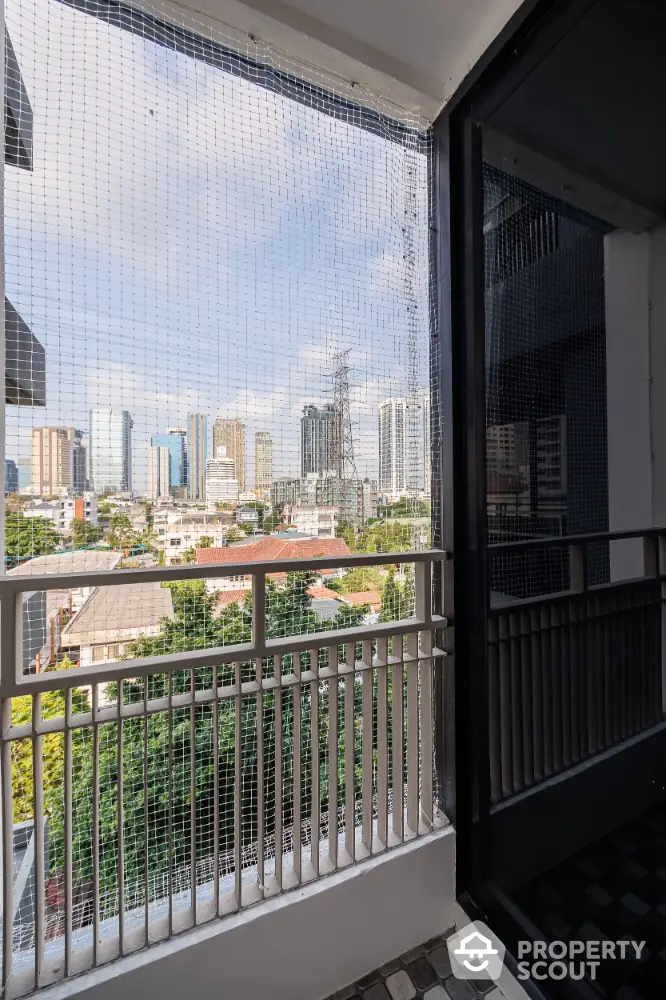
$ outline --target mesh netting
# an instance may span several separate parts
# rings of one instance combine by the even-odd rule
[[[486,449],[488,528],[490,545],[608,530],[606,375],[606,346],[604,304],[604,235],[608,226],[494,167],[484,165],[484,198],[486,341]],[[569,586],[569,555],[567,546],[520,551],[520,547],[492,554],[490,560],[491,586],[494,598],[531,596],[563,590]],[[601,582],[607,572],[607,555],[601,543],[589,546],[590,582]]]
[[[24,594],[23,665],[25,672],[111,666],[127,659],[249,642],[253,605],[251,562],[421,549],[430,547],[430,426],[438,417],[428,395],[429,271],[428,136],[421,121],[354,84],[301,64],[250,36],[105,1],[7,0],[8,167],[5,173],[5,249],[8,351],[5,465],[7,570],[16,577],[175,564],[241,564],[235,575],[173,583],[66,587]],[[151,905],[151,919],[198,900],[216,871],[233,890],[238,869],[275,868],[277,826],[284,851],[318,853],[320,840],[347,829],[350,803],[356,825],[364,767],[374,803],[364,822],[378,823],[377,795],[403,816],[403,780],[382,773],[381,731],[391,747],[393,700],[390,667],[343,681],[306,681],[281,692],[222,699],[202,694],[236,681],[233,665],[123,681],[104,680],[95,691],[97,722],[13,742],[14,822],[33,829],[36,787],[44,791],[46,940],[65,933],[66,856],[73,852],[73,930],[96,924],[94,943],[118,930],[121,915]],[[319,571],[314,566],[292,574],[270,573],[266,586],[266,637],[278,638],[409,618],[414,612],[415,574],[413,564]],[[35,873],[17,902],[14,939],[17,952],[36,944]],[[416,743],[417,687],[407,693],[406,666],[399,738]],[[65,714],[64,694],[54,691],[41,699],[44,720]],[[242,663],[242,683],[273,674],[274,662]],[[30,698],[18,698],[11,709],[14,726],[32,721]],[[74,690],[72,713],[90,713],[92,688]],[[74,760],[69,826],[62,786],[69,758]],[[323,665],[330,650],[302,653],[301,670]],[[394,639],[395,679],[403,678],[403,636]],[[136,716],[112,721],[120,699],[137,706]],[[345,776],[344,743],[345,722],[356,744]],[[382,691],[390,697],[389,722],[380,720]],[[276,820],[276,771],[281,775],[283,797]],[[237,808],[242,814],[240,843],[232,837]],[[150,698],[160,704],[144,717],[139,710]],[[182,705],[192,687],[202,699]],[[275,750],[279,725],[285,760]],[[220,774],[212,788],[211,759]]]

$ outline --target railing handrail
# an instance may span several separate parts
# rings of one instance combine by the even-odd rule
[[[21,574],[0,577],[0,595],[38,591],[71,589],[84,586],[95,587],[238,576],[270,575],[278,573],[365,566],[412,563],[429,563],[446,559],[446,551],[437,549],[361,554],[351,554],[344,556],[317,556],[269,561],[250,561],[239,563],[209,563],[198,565],[145,567],[130,569],[96,570],[57,574]]]
[[[488,548],[491,554],[496,554],[506,551],[524,551],[534,549],[561,547],[576,545],[585,545],[598,542],[650,537],[655,538],[666,535],[666,527],[650,527],[623,531],[612,531],[585,533],[559,536],[551,536],[518,540],[511,542],[501,542],[488,544]]]

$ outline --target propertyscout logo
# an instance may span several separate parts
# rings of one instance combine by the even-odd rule
[[[517,980],[533,979],[538,981],[571,979],[576,980],[588,979],[595,980],[601,961],[631,959],[639,960],[646,942],[626,941],[587,941],[573,940],[568,942],[560,941],[519,941],[517,950],[518,956],[516,975]],[[467,925],[448,939],[447,943],[453,975],[459,979],[488,980],[496,981],[500,977],[504,963],[505,947],[483,922],[477,921]]]

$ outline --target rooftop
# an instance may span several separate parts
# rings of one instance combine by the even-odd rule
[[[102,642],[118,638],[138,638],[144,630],[159,628],[162,620],[173,613],[171,589],[162,586],[159,582],[141,583],[96,588],[79,611],[62,631],[62,645],[68,647],[78,646],[92,642]]]
[[[271,561],[281,559],[290,559],[344,556],[351,554],[346,542],[342,539],[291,539],[269,536],[247,545],[238,547],[216,547],[196,550],[196,561],[198,565],[221,563],[238,563]]]
[[[19,565],[8,571],[8,575],[23,576],[60,573],[64,574],[113,569],[121,559],[122,554],[112,550],[104,549],[96,550],[84,549],[76,551],[71,551],[35,557]]]

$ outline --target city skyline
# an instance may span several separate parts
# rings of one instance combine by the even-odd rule
[[[246,423],[245,478],[254,467],[254,430],[265,430],[272,437],[274,474],[297,474],[300,470],[300,416],[306,403],[324,405],[331,389],[330,371],[335,353],[351,347],[351,399],[358,475],[376,476],[376,410],[381,399],[407,392],[409,318],[404,301],[405,281],[417,281],[422,382],[426,376],[428,343],[426,157],[385,139],[203,63],[113,28],[73,7],[28,0],[7,11],[8,27],[35,115],[33,172],[8,171],[5,188],[7,293],[46,351],[47,405],[38,413],[17,407],[7,415],[7,454],[17,461],[29,454],[32,424],[86,426],[88,411],[108,405],[131,412],[135,442],[131,483],[138,492],[146,492],[149,435],[170,427],[186,427],[189,412]],[[395,202],[409,169],[423,195],[416,224],[417,267],[405,263],[401,205]],[[46,22],[65,48],[58,76],[48,75],[49,51]],[[99,65],[111,68],[102,79]]]

